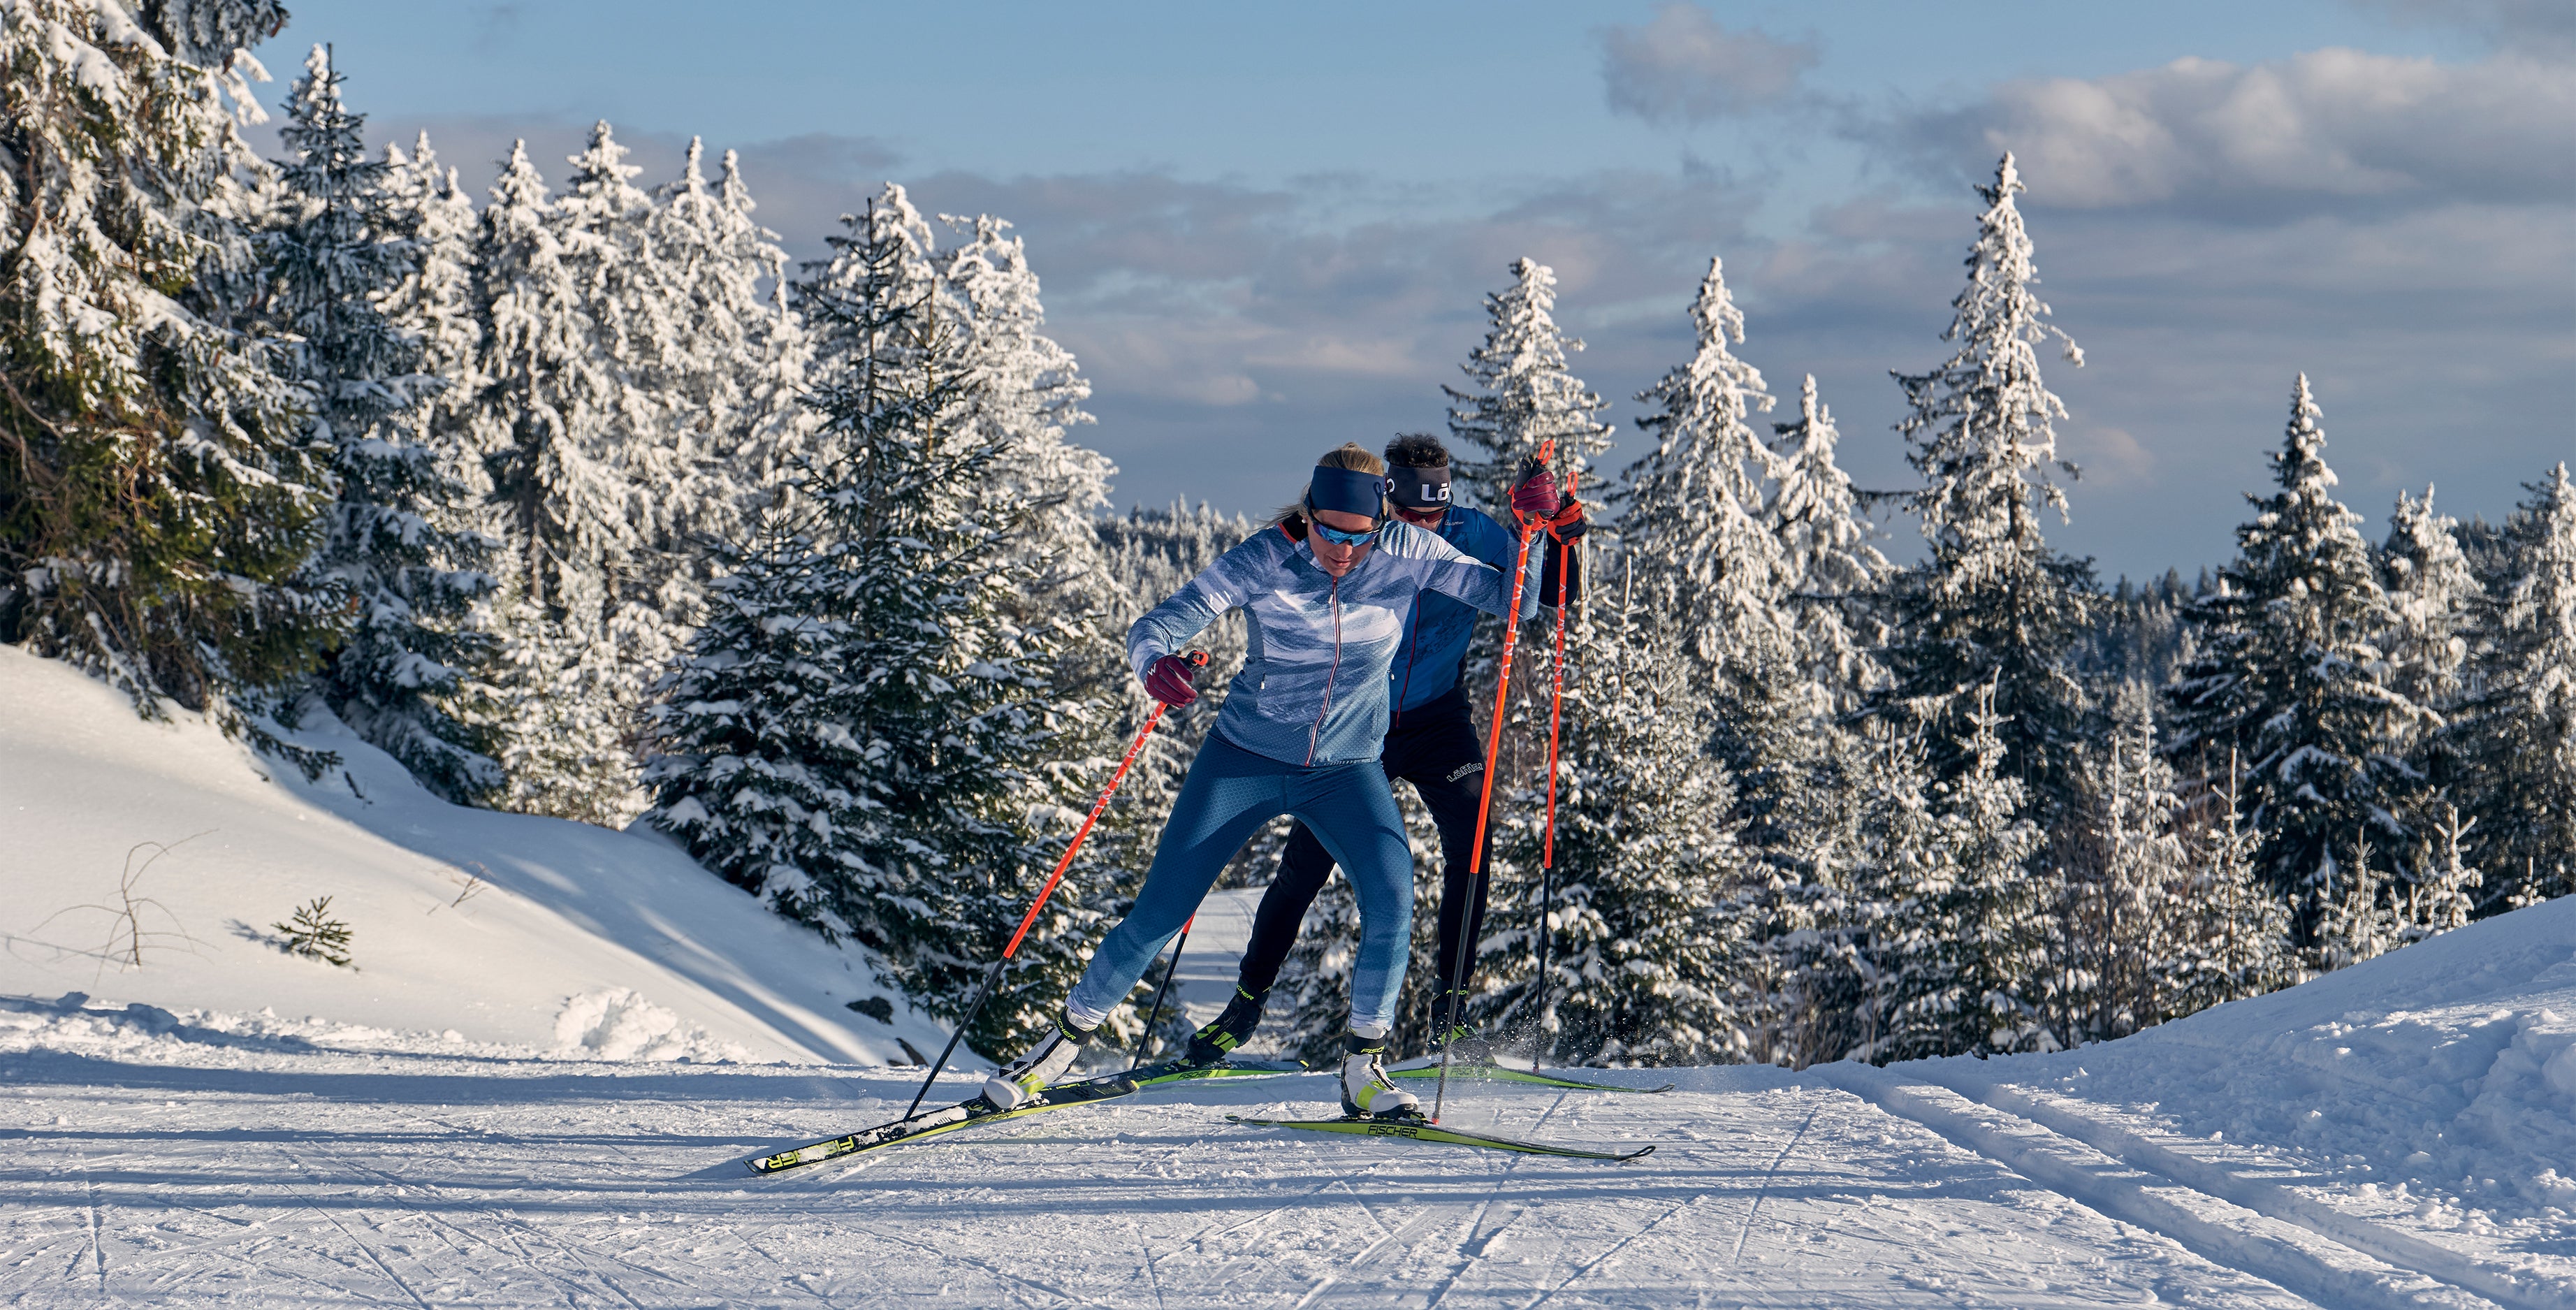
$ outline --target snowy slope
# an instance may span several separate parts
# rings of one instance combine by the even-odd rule
[[[563,1053],[907,1064],[899,1039],[935,1050],[944,1033],[897,1002],[892,1027],[846,1010],[845,1002],[878,994],[861,951],[835,949],[711,876],[658,836],[451,806],[420,790],[394,761],[326,721],[302,740],[340,753],[347,766],[310,785],[294,770],[255,756],[195,718],[147,724],[113,690],[62,665],[0,645],[0,995],[50,999],[74,991],[181,1012],[287,1016]],[[316,895],[355,930],[353,971],[290,956],[269,943],[270,926]],[[102,949],[118,933],[114,908],[130,863],[146,935],[140,969]]]

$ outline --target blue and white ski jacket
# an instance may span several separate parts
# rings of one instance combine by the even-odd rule
[[[1367,557],[1339,580],[1322,570],[1307,544],[1274,525],[1235,547],[1133,625],[1127,637],[1130,662],[1140,679],[1163,656],[1176,653],[1218,617],[1239,606],[1247,611],[1249,638],[1246,666],[1232,681],[1214,730],[1238,747],[1286,763],[1313,767],[1378,760],[1389,721],[1390,671],[1417,599],[1437,594],[1500,616],[1510,604],[1509,572],[1470,558],[1433,533],[1396,520],[1387,523]],[[1542,552],[1532,551],[1524,610],[1534,610]]]

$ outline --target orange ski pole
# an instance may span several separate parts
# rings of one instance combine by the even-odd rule
[[[1466,939],[1477,888],[1483,876],[1482,860],[1509,683],[1531,545],[1546,520],[1530,519],[1522,525],[1500,661],[1495,702],[1491,719],[1475,840],[1470,853],[1470,874],[1459,918],[1461,937],[1449,990],[1449,1015],[1443,1033],[1441,1069],[1431,1121],[1436,1123],[1445,1104],[1445,1087],[1454,1043],[1446,1038],[1458,1025],[1460,998],[1475,943]],[[1542,442],[1539,458],[1543,465],[1552,461],[1552,441]]]
[[[1539,941],[1535,1021],[1539,1026],[1534,1041],[1532,1072],[1539,1072],[1546,1047],[1545,1008],[1550,933],[1548,919],[1552,899],[1553,841],[1556,828],[1556,798],[1562,712],[1562,695],[1565,652],[1567,570],[1573,543],[1559,538],[1555,606],[1549,746],[1547,755],[1546,816],[1542,852],[1542,903],[1537,925]],[[1569,505],[1573,505],[1572,494],[1579,472],[1571,472],[1568,481]]]

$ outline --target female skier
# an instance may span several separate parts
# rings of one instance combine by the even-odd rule
[[[1340,1088],[1345,1115],[1418,1116],[1418,1099],[1389,1082],[1381,1064],[1409,957],[1412,903],[1411,853],[1379,755],[1388,725],[1389,670],[1417,595],[1432,590],[1501,616],[1510,605],[1513,577],[1456,551],[1436,534],[1391,519],[1384,461],[1353,443],[1319,459],[1303,498],[1274,525],[1234,548],[1130,628],[1130,662],[1154,698],[1176,707],[1196,700],[1191,665],[1179,653],[1190,639],[1231,608],[1248,610],[1249,652],[1213,730],[1194,760],[1161,835],[1152,866],[1130,914],[1103,939],[1053,1031],[986,1082],[984,1097],[1008,1110],[1068,1073],[1083,1044],[1203,901],[1223,866],[1257,828],[1283,813],[1312,831],[1352,884],[1363,917]],[[1560,501],[1552,471],[1534,461],[1523,466],[1511,503],[1521,514],[1553,515]]]
[[[1471,852],[1478,826],[1485,754],[1464,687],[1464,665],[1475,620],[1469,606],[1435,593],[1422,595],[1408,618],[1390,676],[1392,718],[1379,762],[1389,778],[1409,780],[1439,833],[1445,864],[1437,934],[1437,984],[1445,993],[1458,978],[1458,953],[1478,939],[1486,901],[1485,879],[1470,876]],[[1188,1050],[1193,1063],[1214,1064],[1246,1041],[1260,1022],[1266,996],[1294,944],[1305,913],[1332,873],[1335,859],[1301,823],[1289,833],[1276,875],[1261,899],[1231,1001],[1216,1019],[1198,1031]],[[1389,443],[1390,500],[1397,519],[1433,533],[1462,552],[1497,568],[1511,568],[1519,544],[1514,530],[1480,510],[1452,503],[1450,453],[1435,436],[1404,433]],[[1539,552],[1547,558],[1535,595],[1525,598],[1523,618],[1538,617],[1543,607],[1580,599],[1580,582],[1574,556],[1554,548],[1587,528],[1579,512],[1551,526]],[[1449,1046],[1464,1034],[1435,1035],[1434,1045]],[[1435,1011],[1445,1020],[1455,1007],[1444,997]]]

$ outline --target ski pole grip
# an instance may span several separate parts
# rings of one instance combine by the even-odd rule
[[[1184,658],[1195,667],[1204,668],[1210,663],[1210,656],[1205,650],[1192,650],[1185,653]]]

